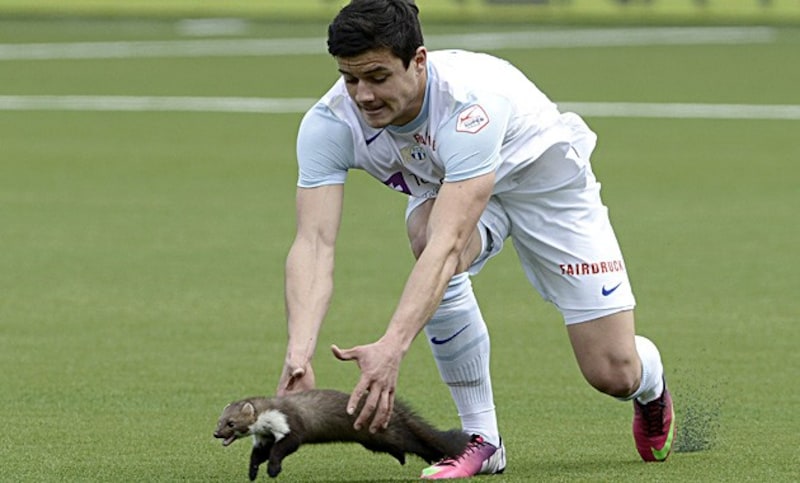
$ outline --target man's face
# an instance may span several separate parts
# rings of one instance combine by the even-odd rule
[[[426,51],[424,47],[420,47],[406,70],[402,61],[387,49],[372,50],[354,57],[337,57],[336,60],[345,82],[350,97],[354,100],[367,124],[374,128],[381,128],[391,125],[403,125],[413,120],[419,113],[423,103],[427,76]]]

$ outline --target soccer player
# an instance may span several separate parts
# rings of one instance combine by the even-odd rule
[[[674,430],[672,402],[665,386],[660,352],[650,340],[635,334],[633,309],[635,304],[624,261],[589,161],[597,137],[576,113],[563,113],[524,75],[508,62],[489,55],[455,50],[430,52],[424,47],[417,7],[408,0],[352,0],[335,18],[328,29],[328,48],[342,76],[303,118],[296,141],[299,172],[296,200],[297,234],[287,257],[285,286],[289,338],[278,394],[314,387],[311,360],[333,290],[334,246],[342,214],[343,186],[349,169],[363,169],[394,192],[408,196],[407,232],[416,261],[383,336],[374,342],[346,349],[332,346],[336,358],[355,361],[362,372],[347,405],[351,413],[362,398],[366,400],[354,423],[376,432],[387,424],[402,360],[418,332],[424,331],[443,381],[448,385],[464,430],[474,435],[467,451],[459,457],[442,461],[424,470],[422,478],[441,479],[502,472],[507,464],[498,426],[489,370],[490,337],[469,281],[511,239],[531,286],[561,311],[579,367],[588,383],[605,394],[634,403],[634,440],[643,460],[663,461],[670,451]]]

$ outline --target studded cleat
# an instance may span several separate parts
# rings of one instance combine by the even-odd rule
[[[650,462],[658,462],[666,460],[671,451],[675,434],[675,419],[671,395],[664,384],[663,394],[657,399],[646,404],[634,400],[633,434],[637,449],[643,460]]]
[[[423,470],[421,479],[443,479],[464,478],[482,474],[498,474],[503,472],[506,465],[504,445],[500,441],[500,446],[496,447],[486,441],[479,435],[473,435],[465,451],[456,458],[447,458]]]

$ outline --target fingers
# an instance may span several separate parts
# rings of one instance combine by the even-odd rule
[[[354,389],[348,401],[346,410],[349,415],[353,415],[361,400],[368,392],[368,383],[362,378]],[[360,426],[354,425],[355,429],[360,429]],[[361,412],[363,413],[363,407]]]
[[[306,390],[313,389],[315,385],[315,380],[313,371],[310,365],[306,367],[294,367],[287,365],[279,382],[277,387],[276,394],[280,396],[294,392],[298,392]]]
[[[363,406],[359,414],[354,423],[354,428],[358,430],[370,423],[371,419],[373,423],[370,427],[370,432],[375,432],[373,428],[376,411],[381,397],[381,391],[374,390],[367,392],[366,398]]]
[[[295,369],[289,376],[284,387],[285,387],[286,391],[290,392],[295,389],[297,384],[299,380],[306,372],[302,369]]]
[[[330,347],[333,353],[336,358],[342,361],[347,361],[357,359],[353,349],[345,350],[341,349],[336,345],[334,344]]]
[[[369,431],[373,433],[387,428],[393,411],[394,401],[393,391],[389,390],[382,390],[374,389],[375,384],[371,385],[372,389],[363,389],[367,383],[360,381],[359,385],[355,388],[349,400],[347,410],[348,414],[354,414],[359,402],[364,398],[364,402],[354,422],[354,429],[359,430],[369,424]]]
[[[346,412],[350,415],[355,414],[356,409],[363,396],[368,393],[370,382],[362,376],[358,383],[352,392],[347,404]],[[355,349],[343,350],[334,344],[330,346],[335,357],[342,361],[346,361],[355,360],[358,365],[359,361]],[[354,426],[356,430],[361,428],[358,418]]]
[[[387,428],[393,411],[394,399],[392,392],[388,390],[380,391],[367,391],[365,402],[354,423],[354,429],[359,430],[369,423],[369,431],[374,433]],[[354,400],[359,401],[362,396],[357,396]],[[351,401],[357,393],[354,391]],[[358,394],[364,394],[359,392]]]
[[[387,390],[381,392],[377,408],[376,408],[374,417],[370,426],[370,431],[374,433],[380,430],[387,428],[393,409],[393,395],[391,391]]]
[[[358,365],[362,372],[361,378],[351,394],[347,404],[347,414],[354,415],[358,409],[358,413],[353,425],[354,429],[358,430],[369,425],[369,430],[374,433],[387,427],[393,410],[394,400],[394,386],[389,384],[396,378],[396,372],[386,371],[387,367],[392,368],[393,364],[388,364],[383,360],[383,353],[375,345],[359,346],[349,349],[342,349],[332,344],[331,349],[336,358],[342,361],[355,361]],[[363,398],[363,404],[359,410],[359,404]]]
[[[286,386],[287,391],[292,391],[296,389],[300,389],[301,383],[306,373],[305,368],[295,368],[290,374]]]
[[[383,428],[384,429],[388,428],[389,423],[393,414],[394,406],[394,391],[392,391],[387,393],[388,403],[388,407]]]

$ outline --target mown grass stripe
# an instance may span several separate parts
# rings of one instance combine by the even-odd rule
[[[769,27],[648,27],[636,28],[562,29],[519,32],[482,32],[454,35],[431,35],[426,37],[427,46],[434,49],[449,48],[460,48],[481,50],[504,49],[575,48],[621,46],[726,44],[770,43],[776,39],[776,29]],[[325,38],[279,38],[275,39],[210,39],[159,41],[122,41],[0,44],[0,60],[40,60],[75,59],[132,58],[299,55],[322,54],[327,55]]]
[[[97,111],[140,112],[157,111],[190,112],[257,113],[264,114],[303,113],[317,100],[312,98],[283,98],[209,97],[102,96],[22,96],[6,95],[0,97],[0,111]],[[730,119],[785,120],[800,120],[800,105],[719,104],[697,103],[643,103],[621,102],[562,102],[559,107],[564,111],[572,111],[592,117]]]

